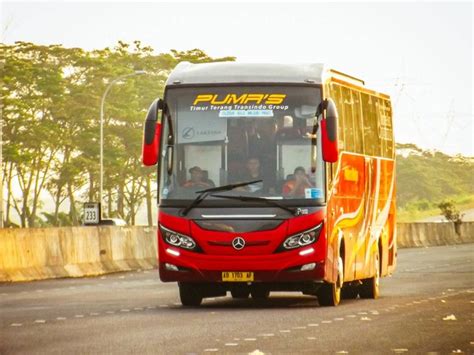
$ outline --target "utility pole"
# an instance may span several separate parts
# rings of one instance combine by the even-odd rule
[[[107,86],[105,90],[101,100],[100,113],[100,183],[99,200],[101,208],[100,211],[102,211],[103,193],[103,184],[104,166],[103,162],[104,134],[104,120],[105,106],[105,102],[107,95],[114,84],[126,78],[138,75],[146,74],[146,72],[142,70],[138,70],[132,73],[120,76],[112,80]]]

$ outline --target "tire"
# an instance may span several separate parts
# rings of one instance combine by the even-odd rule
[[[243,289],[234,289],[236,290],[231,290],[231,292],[232,298],[237,299],[245,299],[249,298],[250,292],[249,290]]]
[[[362,285],[359,286],[359,294],[361,298],[368,299],[377,299],[380,294],[380,259],[379,253],[378,249],[374,257],[375,275],[370,278],[362,280]]]
[[[342,259],[340,256],[338,259],[338,278],[336,283],[328,283],[323,285],[320,289],[318,293],[318,301],[321,306],[336,306],[340,303],[341,297],[341,292],[343,280],[343,264]]]
[[[183,306],[188,307],[199,307],[202,302],[203,297],[202,295],[196,287],[191,284],[181,283],[183,284],[179,284],[179,289],[180,299]]]
[[[253,299],[258,300],[264,300],[268,298],[270,293],[270,291],[262,289],[255,289],[250,292]]]
[[[356,299],[359,293],[358,287],[356,286],[346,286],[342,288],[341,293],[342,299]]]

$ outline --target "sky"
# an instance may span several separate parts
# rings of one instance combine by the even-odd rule
[[[277,62],[290,63],[323,62],[333,68],[364,79],[367,87],[389,94],[392,98],[396,141],[403,143],[414,143],[423,148],[440,150],[447,153],[474,156],[473,141],[473,2],[431,2],[365,3],[359,2],[275,3],[269,2],[207,3],[195,2],[151,3],[129,2],[15,2],[1,1],[1,42],[29,41],[39,44],[61,44],[67,47],[80,47],[86,49],[96,49],[113,46],[119,41],[131,42],[137,39],[154,48],[157,53],[167,52],[171,49],[184,50],[198,48],[215,57],[233,55],[241,62]]]

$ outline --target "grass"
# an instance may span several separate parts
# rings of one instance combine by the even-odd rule
[[[437,216],[441,214],[440,209],[433,204],[430,208],[422,210],[417,208],[414,206],[409,204],[407,207],[399,209],[397,212],[397,222],[413,222],[422,219],[434,216]],[[461,211],[474,208],[474,195],[461,195],[448,198],[448,200],[453,200],[457,208]]]

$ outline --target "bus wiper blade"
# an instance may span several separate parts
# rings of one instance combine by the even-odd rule
[[[260,179],[261,180],[257,180],[239,183],[220,186],[207,189],[198,191],[196,193],[216,192],[233,190],[234,189],[238,187],[241,187],[250,185],[264,181]]]
[[[243,201],[258,202],[263,202],[269,205],[277,207],[286,211],[296,216],[300,214],[298,209],[294,209],[283,205],[273,200],[268,199],[260,197],[250,196],[245,196],[239,195],[241,196],[223,195],[214,195],[214,194],[210,196],[221,198],[231,199]]]
[[[191,203],[191,204],[182,211],[182,216],[186,216],[189,212],[191,210],[199,204],[212,192],[229,191],[236,188],[246,186],[264,181],[260,179],[261,180],[257,180],[239,183],[220,186],[198,191],[195,193],[199,194]]]

